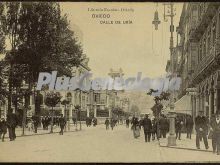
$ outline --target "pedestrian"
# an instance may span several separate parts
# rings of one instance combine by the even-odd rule
[[[34,129],[34,133],[37,133],[37,130],[39,122],[39,117],[35,115],[35,117],[34,115],[32,120],[33,120]]]
[[[136,138],[140,137],[140,125],[138,119],[139,118],[134,117],[134,120],[132,124],[133,124],[132,128],[133,126],[133,132],[134,138]]]
[[[41,122],[42,122],[43,130],[47,129],[46,128],[46,124],[44,123],[46,123],[46,119],[45,116],[43,116]]]
[[[61,117],[59,119],[59,125],[61,130],[60,130],[59,134],[62,135],[63,135],[63,131],[66,124],[66,121],[64,117],[63,118],[63,114],[61,114]]]
[[[180,118],[177,116],[177,118],[175,120],[175,129],[176,135],[176,139],[179,138],[177,139],[181,140],[181,134],[182,124],[183,124]]]
[[[216,153],[217,150],[217,155],[220,155],[220,111],[217,111],[215,116],[211,118],[210,125],[210,130],[212,133],[212,141],[213,153]]]
[[[93,125],[95,128],[97,124],[97,120],[94,116],[93,121]]]
[[[33,123],[32,119],[29,119],[28,122],[27,126],[28,124],[28,129],[29,133],[31,131],[33,131]]]
[[[74,126],[76,125],[76,117],[74,117],[72,118]]]
[[[151,132],[152,136],[152,140],[155,140],[155,137],[157,133],[157,126],[155,118],[151,120],[153,121],[151,122],[152,124],[152,128]]]
[[[134,124],[135,120],[135,117],[133,116],[131,120],[131,126],[132,124],[131,129],[132,131],[133,129]]]
[[[88,128],[89,125],[89,121],[90,123],[89,119],[90,121],[89,117],[86,117],[86,125]]]
[[[187,116],[186,121],[186,126],[187,138],[191,139],[191,136],[193,128],[194,123],[193,120],[192,116],[188,115],[190,116]]]
[[[3,143],[4,142],[4,138],[6,133],[7,133],[7,124],[4,118],[2,118],[0,122],[0,140],[1,138]]]
[[[143,120],[145,119],[141,118],[139,120],[139,127],[141,131],[141,127],[143,127]]]
[[[203,139],[206,150],[207,149],[209,148],[207,139],[208,129],[208,125],[206,117],[202,114],[204,113],[203,111],[199,111],[199,116],[196,117],[195,120],[196,137],[196,145],[197,149],[200,149],[200,136]]]
[[[149,119],[147,114],[146,113],[145,117],[142,122],[142,125],[144,129],[145,141],[146,142],[150,142],[152,128],[152,124],[150,119]]]
[[[46,130],[48,130],[49,124],[50,124],[50,120],[49,116],[46,116],[45,123]]]
[[[89,117],[89,128],[92,124],[92,117]]]
[[[159,120],[159,125],[160,133],[161,135],[159,136],[163,136],[161,137],[166,138],[167,130],[167,121],[163,115],[162,115],[160,119]]]
[[[107,117],[105,121],[106,129],[107,131],[109,128],[109,126],[110,122],[108,118]]]
[[[128,117],[126,120],[126,128],[129,128],[129,124],[130,122]]]
[[[18,120],[16,114],[12,113],[11,114],[7,114],[7,123],[6,121],[9,133],[9,137],[10,141],[14,141],[16,138],[16,136],[15,129],[18,123]]]
[[[115,120],[112,118],[111,117],[110,124],[112,130],[113,130],[115,126]]]

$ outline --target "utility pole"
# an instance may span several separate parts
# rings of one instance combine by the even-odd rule
[[[170,122],[169,134],[168,139],[167,146],[174,146],[176,145],[175,128],[175,116],[174,101],[174,91],[172,91],[170,99],[170,110],[169,114]],[[170,15],[166,15],[164,12],[164,17],[168,16],[169,17],[171,18],[170,33],[171,31],[170,44],[170,52],[171,68],[171,76],[173,77],[175,72],[174,67],[174,57],[173,50],[174,46],[173,37],[174,27],[173,23],[174,11],[173,3],[169,3],[171,4],[166,4],[170,6]],[[164,9],[165,7],[166,3],[165,5],[164,3]],[[165,13],[165,10],[164,11]]]
[[[174,56],[173,51],[174,47],[173,36],[174,28],[173,19],[175,15],[174,12],[174,5],[171,1],[170,3],[164,3],[164,21],[167,22],[166,16],[171,18],[170,30],[171,34],[170,39],[170,62],[171,60],[169,71],[170,69],[171,75],[173,78],[175,73],[174,62]],[[174,146],[176,145],[175,128],[175,117],[174,102],[174,91],[171,91],[170,102],[170,109],[169,113],[170,125],[169,132],[168,141],[167,145],[170,146]],[[157,30],[157,27],[160,21],[159,20],[157,10],[154,15],[154,21],[151,23],[155,25],[155,29]],[[166,14],[165,8],[166,8],[167,5],[170,9],[170,10],[171,11],[167,12],[171,14]]]
[[[81,112],[82,102],[81,101],[82,97],[81,88],[80,90],[80,101],[79,114],[80,126],[80,130],[82,130],[81,121]]]

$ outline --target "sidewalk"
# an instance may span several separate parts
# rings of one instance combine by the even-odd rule
[[[22,129],[23,131],[22,127],[17,127],[15,131],[16,131],[16,136],[19,137],[31,136],[40,135],[51,134],[55,133],[59,133],[60,131],[60,127],[55,125],[53,128],[53,133],[50,133],[51,128],[49,125],[48,130],[43,130],[43,128],[42,127],[38,127],[37,132],[38,133],[34,133],[34,131],[33,130],[29,131],[28,128],[25,128],[25,134],[26,135],[22,136]],[[80,131],[79,129],[80,127],[78,123],[77,129],[76,131],[76,126],[75,126],[72,124],[70,124],[70,129],[69,131],[67,126],[66,131],[67,132],[76,132],[77,130]],[[9,138],[9,134],[7,129],[7,134],[5,135],[5,139]],[[82,127],[85,127],[84,123],[83,125],[82,123]],[[65,133],[65,128],[64,131]]]
[[[184,134],[181,134],[181,140],[176,139],[176,146],[167,146],[167,143],[168,139],[166,138],[162,138],[158,141],[160,141],[160,147],[164,147],[177,149],[181,149],[197,151],[210,152],[212,152],[212,144],[211,139],[208,139],[208,142],[209,148],[207,151],[205,148],[203,140],[201,141],[200,142],[200,149],[197,149],[196,146],[196,136],[197,135],[193,134],[191,139],[187,139],[186,136],[185,132]],[[167,136],[168,138],[168,133]]]

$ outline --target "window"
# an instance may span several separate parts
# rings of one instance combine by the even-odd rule
[[[200,41],[199,46],[199,51],[198,62],[198,64],[200,60],[201,62],[202,56],[202,43]]]
[[[100,96],[97,92],[95,95],[94,93],[94,101],[96,102],[100,102]]]
[[[211,42],[210,38],[211,36],[210,32],[211,34],[211,29],[209,27],[208,30],[206,40],[206,49],[207,51],[205,52],[209,53],[210,47],[210,40]]]
[[[212,29],[212,44],[214,47],[216,36],[216,20],[213,24]]]
[[[204,36],[203,41],[203,45],[202,58],[205,56],[206,56],[206,38]]]
[[[72,95],[69,91],[67,94],[67,100],[70,102],[72,102]]]

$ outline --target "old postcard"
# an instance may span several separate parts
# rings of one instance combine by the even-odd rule
[[[0,162],[33,162],[112,163],[131,163],[140,162],[144,163],[191,162],[220,162],[220,2],[214,2],[50,2],[38,1],[30,2],[6,2],[0,1]]]

